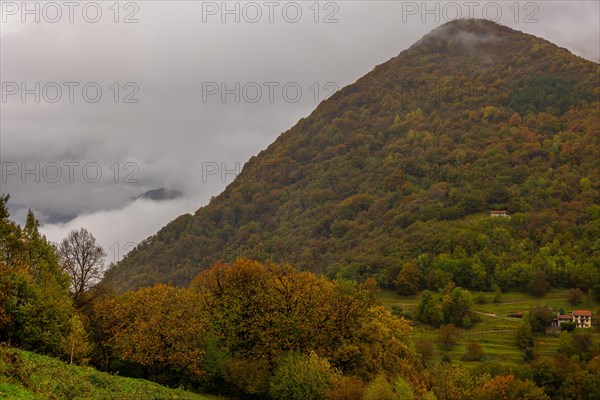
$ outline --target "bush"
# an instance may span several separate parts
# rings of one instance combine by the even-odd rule
[[[430,340],[422,340],[422,339],[415,342],[415,348],[418,354],[420,355],[423,362],[424,363],[430,358],[433,356],[434,352],[433,346]]]
[[[462,320],[462,327],[466,329],[467,329],[471,328],[473,324],[472,320],[469,316],[465,316]]]
[[[561,325],[561,330],[570,332],[574,331],[576,327],[576,323],[574,322],[563,322]]]
[[[480,361],[480,360],[483,356],[483,349],[481,345],[475,341],[470,341],[466,347],[466,349],[464,357],[467,361]]]
[[[364,396],[364,400],[399,400],[399,398],[396,394],[393,386],[388,380],[385,375],[379,375],[373,380],[368,384]]]
[[[244,393],[249,394],[266,394],[269,390],[269,383],[271,376],[268,363],[263,360],[259,361],[240,359],[233,359],[228,362],[224,368],[224,377],[226,381],[232,384],[238,389]]]
[[[502,301],[502,292],[500,286],[496,284],[495,283],[492,287],[492,289],[494,293],[494,298],[493,302],[496,303],[501,303]]]
[[[479,292],[476,296],[475,298],[475,302],[478,304],[485,304],[486,302],[485,294],[483,292]]]
[[[524,352],[524,361],[529,362],[533,361],[535,357],[534,350],[534,348],[532,347],[527,347]]]
[[[415,395],[413,389],[407,381],[401,377],[397,377],[394,382],[394,389],[396,393],[397,399],[402,400],[415,400]]]
[[[456,344],[459,334],[459,330],[452,324],[447,324],[449,325],[444,325],[440,327],[438,331],[440,343],[446,347],[451,347]]]
[[[276,369],[270,387],[270,394],[274,399],[289,400],[318,400],[325,397],[336,374],[332,369],[328,361],[319,357],[313,352],[307,355],[291,353],[283,359]]]

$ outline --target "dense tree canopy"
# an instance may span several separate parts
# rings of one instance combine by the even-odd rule
[[[21,227],[10,220],[7,207],[8,195],[0,195],[0,289],[0,341],[7,341],[31,350],[58,356],[68,351],[65,347],[65,341],[71,330],[70,320],[73,313],[72,301],[68,292],[69,278],[62,270],[52,246],[38,231],[39,224],[32,212],[28,213],[25,228]]]
[[[194,214],[181,216],[142,243],[111,271],[110,277],[121,290],[161,282],[185,285],[201,270],[219,261],[230,262],[239,256],[291,265],[301,269],[361,280],[371,277],[406,292],[414,290],[412,263],[416,260],[426,282],[453,280],[457,286],[485,291],[497,284],[505,290],[516,289],[542,293],[550,285],[600,291],[600,207],[597,203],[600,185],[600,102],[599,65],[580,58],[546,41],[487,21],[463,21],[449,22],[329,99],[246,164],[241,174],[218,196]],[[513,218],[489,217],[489,210],[505,210]]]

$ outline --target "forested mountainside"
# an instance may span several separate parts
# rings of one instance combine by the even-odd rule
[[[552,285],[600,290],[600,99],[600,66],[540,38],[487,21],[454,21],[437,28],[406,50],[331,97],[246,164],[239,176],[218,196],[194,214],[180,216],[141,244],[108,272],[107,278],[123,291],[162,282],[185,286],[200,271],[219,261],[229,262],[241,256],[359,280],[373,276],[383,285],[391,285],[404,264],[414,262],[419,268],[423,286],[434,287],[450,280],[463,287],[486,290],[496,284],[504,288],[528,288],[540,275]],[[512,217],[489,217],[489,210],[504,210]]]

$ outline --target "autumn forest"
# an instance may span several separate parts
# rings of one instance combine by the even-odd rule
[[[19,388],[45,399],[201,398],[331,400],[600,399],[600,158],[600,66],[547,41],[488,21],[466,20],[443,24],[406,50],[332,96],[247,163],[234,181],[195,214],[181,215],[133,249],[122,261],[102,269],[106,253],[84,227],[53,245],[39,231],[39,224],[32,211],[23,227],[14,222],[8,212],[8,193],[0,196],[0,398],[5,383]],[[100,378],[63,380],[50,388],[30,377],[32,352],[121,377],[147,380],[181,392],[121,395]],[[555,322],[577,310],[590,311],[590,328],[575,319]],[[489,332],[492,326],[497,334],[493,339],[474,337],[473,331]]]

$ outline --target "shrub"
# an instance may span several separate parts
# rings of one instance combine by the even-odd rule
[[[532,330],[528,320],[524,319],[519,325],[516,331],[515,339],[517,346],[523,349],[529,346],[533,346],[533,341]]]
[[[399,377],[394,380],[394,389],[396,393],[396,398],[400,400],[415,400],[415,395],[413,389],[407,381],[401,377]]]
[[[238,389],[247,394],[266,394],[269,390],[269,383],[271,376],[268,363],[263,360],[259,361],[240,359],[233,359],[228,362],[224,368],[224,377],[226,381],[232,384]]]
[[[486,302],[485,294],[483,292],[479,292],[476,296],[475,298],[475,302],[478,304],[485,304]]]
[[[494,292],[494,298],[493,302],[496,303],[501,303],[502,301],[502,292],[500,286],[496,284],[495,283],[492,287],[492,289]]]
[[[440,327],[438,331],[439,335],[439,339],[441,344],[446,347],[451,347],[456,344],[458,338],[459,332],[458,328],[455,327],[454,324],[447,324],[449,325],[444,325]]]
[[[433,345],[432,345],[431,341],[422,339],[415,342],[415,348],[417,352],[421,357],[422,361],[425,363],[428,359],[432,357],[434,353]]]
[[[443,363],[434,366],[429,369],[431,380],[431,390],[439,399],[456,400],[468,399],[474,390],[476,385],[476,381],[471,373],[467,368],[460,366],[455,366]]]
[[[328,361],[319,357],[313,352],[307,355],[291,353],[283,359],[276,369],[270,387],[270,394],[274,399],[289,400],[316,400],[324,398],[326,393],[329,391],[331,382],[335,375]]]
[[[479,361],[483,356],[483,349],[481,345],[475,341],[471,341],[467,344],[464,358],[468,361]]]
[[[570,332],[574,331],[576,327],[576,323],[574,322],[563,322],[561,325],[561,330]]]
[[[534,350],[534,348],[532,347],[527,347],[524,352],[524,361],[529,362],[533,361],[535,357]]]
[[[394,387],[389,381],[385,375],[379,375],[370,382],[367,386],[364,396],[364,400],[399,400],[399,398],[394,391]]]

